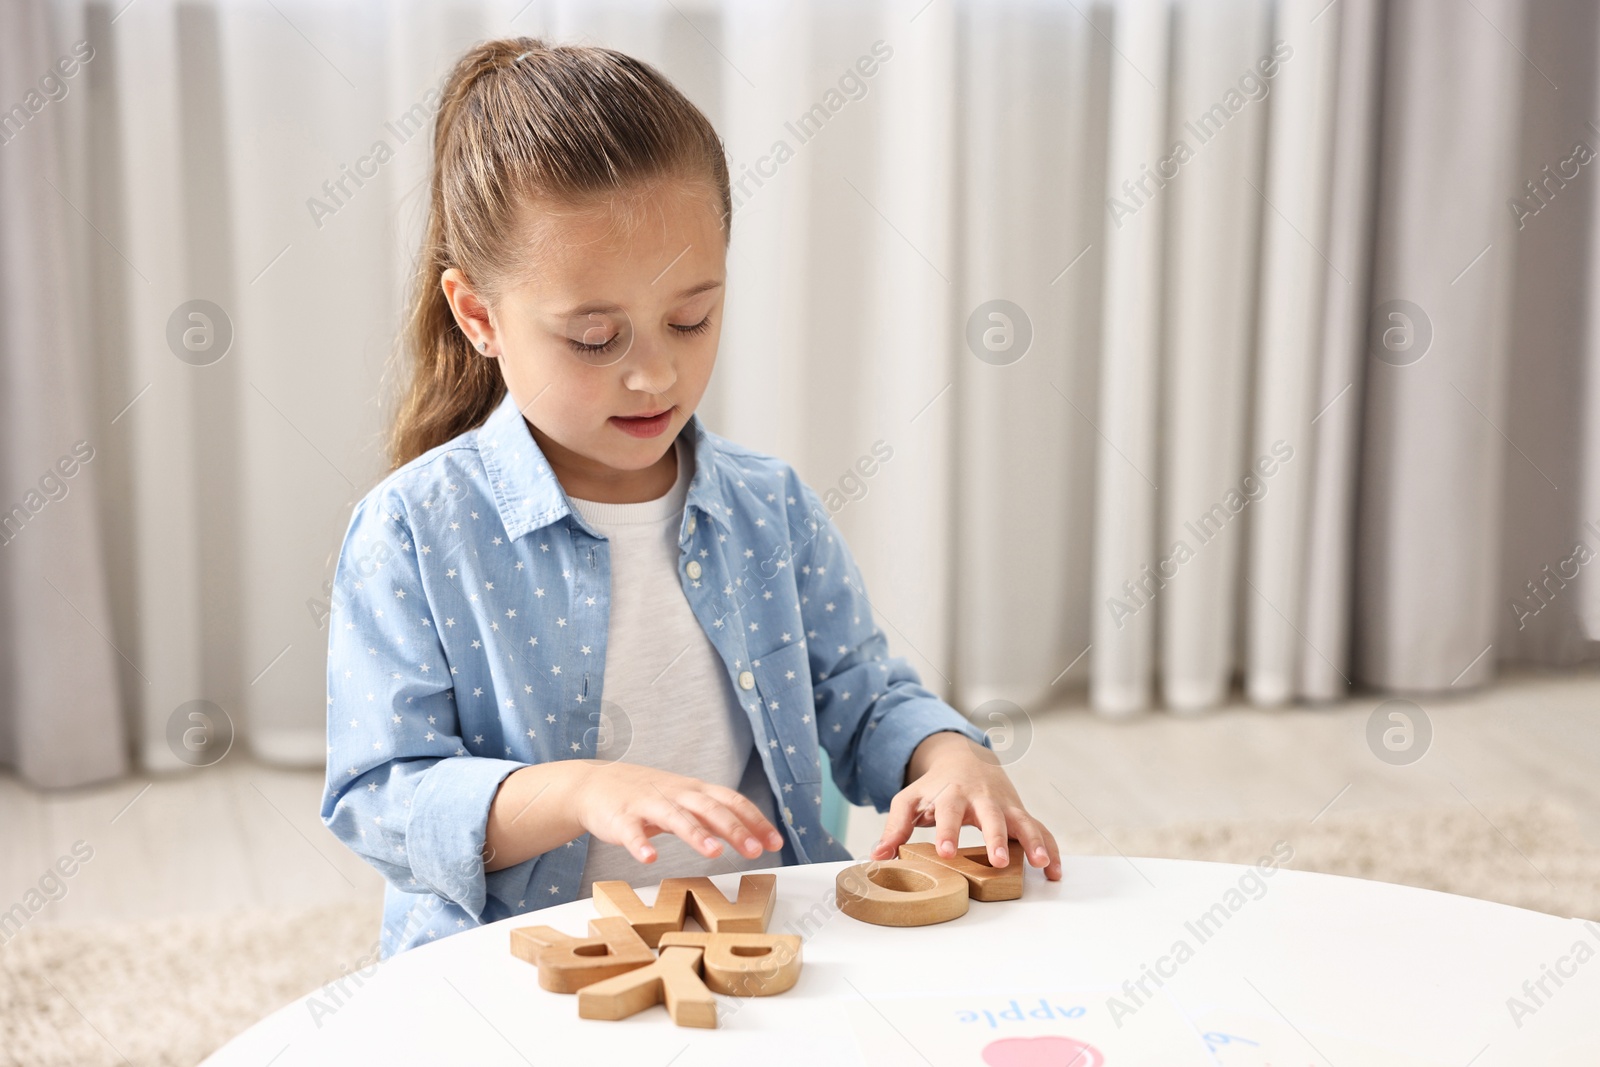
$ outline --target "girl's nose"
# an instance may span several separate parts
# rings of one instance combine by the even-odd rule
[[[622,364],[624,369],[623,384],[632,391],[657,395],[665,394],[676,382],[676,369],[671,356],[656,345],[641,337],[636,339]]]

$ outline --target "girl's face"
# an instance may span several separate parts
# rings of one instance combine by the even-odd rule
[[[569,496],[615,503],[654,499],[669,489],[677,471],[671,445],[702,399],[717,353],[725,284],[725,241],[718,210],[703,184],[673,179],[655,183],[621,205],[603,202],[579,211],[531,211],[525,234],[533,267],[524,281],[513,282],[491,309],[472,291],[459,269],[445,270],[441,282],[457,321],[475,347],[487,343],[479,358],[494,358],[535,439]]]

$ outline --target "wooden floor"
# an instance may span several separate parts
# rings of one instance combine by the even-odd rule
[[[1514,675],[1492,688],[1450,700],[1420,699],[1434,732],[1427,755],[1411,766],[1391,766],[1377,759],[1365,741],[1366,720],[1381,700],[1369,698],[1326,709],[1262,711],[1237,706],[1186,719],[1158,713],[1123,722],[1104,721],[1075,705],[1034,715],[1032,741],[1009,768],[1029,808],[1063,837],[1094,833],[1114,842],[1117,829],[1206,820],[1315,816],[1324,810],[1377,812],[1443,806],[1495,807],[1540,798],[1561,800],[1576,812],[1588,837],[1600,844],[1600,674]],[[0,775],[0,911],[20,899],[80,839],[94,855],[67,883],[67,893],[35,915],[33,922],[124,920],[251,907],[296,907],[381,896],[382,878],[329,834],[319,821],[321,771],[286,771],[232,756],[213,768],[176,777],[141,778],[70,792],[41,793]],[[883,816],[855,808],[846,842],[856,855],[865,853],[881,828]]]
[[[1186,718],[1158,712],[1126,721],[1107,721],[1075,707],[1035,717],[1029,750],[1007,767],[1029,809],[1055,831],[1113,833],[1115,828],[1153,827],[1193,821],[1315,817],[1325,810],[1373,812],[1472,805],[1483,809],[1547,798],[1571,807],[1588,837],[1600,845],[1600,673],[1514,674],[1495,686],[1451,700],[1417,698],[1434,732],[1426,754],[1408,766],[1389,765],[1376,757],[1365,739],[1368,719],[1385,698],[1371,697],[1325,708],[1259,710],[1241,705]],[[884,817],[856,808],[847,844],[857,855],[870,846]]]

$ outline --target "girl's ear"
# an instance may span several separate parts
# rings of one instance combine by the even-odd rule
[[[458,326],[475,349],[491,359],[498,354],[495,342],[495,329],[487,304],[471,287],[464,274],[457,268],[451,267],[442,272],[440,284]]]

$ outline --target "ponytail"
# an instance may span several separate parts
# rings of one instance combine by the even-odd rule
[[[507,390],[496,363],[474,352],[466,335],[460,330],[439,279],[450,264],[443,242],[443,224],[435,190],[435,202],[430,206],[423,245],[414,275],[403,339],[404,350],[411,355],[410,379],[391,429],[389,447],[391,471],[456,436],[484,422]]]

